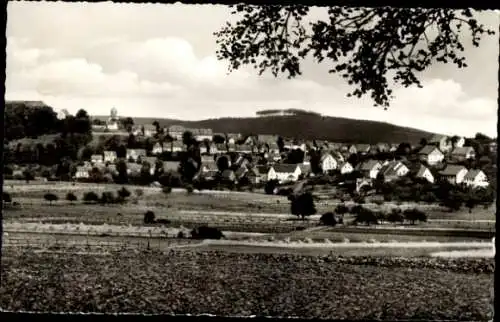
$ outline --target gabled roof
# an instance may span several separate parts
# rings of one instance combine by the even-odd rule
[[[291,173],[295,172],[298,166],[297,164],[290,164],[280,163],[282,164],[277,164],[273,165],[275,172],[280,173]]]
[[[271,166],[265,165],[259,165],[255,167],[255,168],[261,176],[262,175],[268,174],[268,173],[271,168]]]
[[[474,150],[473,148],[469,146],[464,146],[466,147],[457,147],[454,149],[453,150],[451,154],[454,155],[464,155],[464,156],[472,152],[473,154]]]
[[[340,169],[347,165],[352,167],[352,166],[349,162],[345,161],[347,162],[343,162],[339,164],[339,169]]]
[[[380,164],[381,163],[376,160],[369,160],[364,162],[359,165],[359,170],[362,171],[370,171],[378,164]]]
[[[421,164],[420,165],[417,170],[415,176],[418,177],[422,177],[427,170],[429,170],[428,168]]]
[[[464,166],[456,165],[447,165],[445,169],[439,172],[440,175],[445,176],[455,176],[461,171],[465,169],[466,170],[467,170]]]
[[[355,147],[358,152],[368,152],[371,148],[372,147],[368,144],[356,144]]]
[[[418,153],[421,155],[428,155],[435,151],[436,149],[439,153],[443,154],[442,153],[436,146],[430,145],[425,145]]]
[[[236,150],[241,151],[252,151],[252,146],[246,144],[242,144],[240,145],[236,145]]]
[[[380,173],[381,173],[385,176],[393,176],[397,175],[397,172],[400,168],[405,167],[406,167],[402,162],[398,161],[391,161],[385,165],[380,169]]]
[[[484,173],[482,170],[474,169],[472,169],[468,171],[464,178],[464,180],[469,180],[473,181],[479,174]]]
[[[307,173],[311,172],[311,165],[309,164],[299,164],[299,167],[302,173]]]

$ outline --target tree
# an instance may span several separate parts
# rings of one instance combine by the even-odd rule
[[[347,213],[349,209],[343,204],[341,204],[337,206],[334,211],[335,211],[336,214],[343,215]]]
[[[155,215],[153,211],[147,211],[144,215],[144,220],[143,218],[144,224],[151,224],[155,223]]]
[[[412,225],[414,225],[416,221],[420,221],[424,222],[427,221],[427,217],[425,213],[415,208],[411,209],[408,209],[404,211],[404,216],[406,220],[410,221]]]
[[[267,181],[264,188],[265,192],[265,193],[270,195],[274,194],[274,192],[279,183],[278,180],[271,180]]]
[[[426,138],[422,138],[419,143],[419,145],[423,147],[427,145],[428,145],[428,140]]]
[[[336,226],[337,222],[337,221],[334,214],[332,212],[328,212],[324,214],[323,214],[320,219],[320,223],[323,225],[330,226]]]
[[[50,205],[53,201],[57,201],[59,199],[58,196],[52,193],[47,193],[44,195],[44,199],[48,201]]]
[[[316,210],[313,197],[310,192],[306,192],[296,196],[291,195],[291,213],[302,218],[303,221],[307,215],[308,216],[316,214]]]
[[[225,142],[225,137],[217,134],[213,136],[212,141],[216,144],[224,144]]]
[[[66,200],[69,201],[71,202],[69,203],[74,203],[72,202],[77,201],[77,198],[75,194],[71,192],[68,192],[66,196]]]
[[[101,194],[101,198],[98,201],[102,204],[111,204],[116,202],[117,200],[113,194],[112,192],[106,191]]]
[[[492,36],[494,32],[479,24],[471,9],[456,10],[441,8],[428,9],[379,7],[367,8],[328,7],[328,19],[311,22],[307,30],[303,18],[309,13],[309,7],[302,5],[274,6],[261,6],[238,4],[233,7],[232,15],[239,15],[239,19],[227,23],[215,34],[218,43],[217,58],[229,61],[229,72],[249,64],[258,69],[260,74],[270,70],[275,77],[281,74],[288,74],[289,79],[301,75],[300,63],[307,56],[312,56],[318,63],[328,59],[331,66],[329,73],[338,73],[351,85],[355,86],[355,90],[347,95],[359,97],[370,93],[375,104],[387,108],[392,97],[392,90],[387,78],[391,74],[393,81],[407,87],[414,85],[423,87],[417,75],[436,62],[453,63],[459,68],[467,67],[466,60],[461,53],[464,49],[461,36],[468,29],[472,36],[472,44],[477,48],[484,33]],[[434,38],[430,34],[431,29],[438,30]]]
[[[130,133],[131,132],[134,125],[134,122],[132,118],[130,117],[126,117],[128,118],[120,119],[120,121],[121,127],[125,129],[126,131]]]
[[[466,206],[469,210],[469,213],[472,213],[472,209],[478,205],[479,205],[480,201],[474,193],[470,192],[467,196],[465,202],[465,208]]]
[[[404,221],[404,217],[401,213],[400,209],[393,209],[387,216],[387,221],[393,223],[399,222],[402,224]]]
[[[2,201],[5,203],[11,203],[12,201],[12,199],[9,193],[5,192],[2,192]]]
[[[191,237],[194,239],[219,239],[224,238],[224,235],[220,229],[214,227],[202,226],[201,227],[195,228],[191,231]]]
[[[123,187],[117,191],[119,197],[120,197],[124,199],[125,199],[131,195],[130,191],[124,187]]]
[[[277,139],[277,142],[276,142],[279,149],[279,151],[280,153],[284,151],[284,144],[285,146],[283,138],[280,135]]]
[[[216,162],[217,168],[221,173],[226,170],[229,169],[229,165],[230,165],[229,161],[228,156],[223,155],[218,158]]]
[[[88,203],[97,202],[99,199],[99,197],[95,192],[91,191],[92,192],[88,192],[84,193],[83,197],[83,201],[86,203]]]
[[[360,211],[357,214],[355,220],[356,223],[366,223],[367,225],[374,224],[378,224],[378,219],[375,213],[372,211],[368,209],[361,207]]]

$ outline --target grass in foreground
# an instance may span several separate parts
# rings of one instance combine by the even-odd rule
[[[6,254],[3,264],[0,307],[7,310],[160,313],[178,313],[230,315],[290,316],[332,318],[393,320],[400,319],[487,320],[493,276],[492,270],[493,260],[384,259],[293,256],[289,255],[237,254],[214,252],[171,252],[165,254],[159,253],[114,254],[106,256],[30,253]]]

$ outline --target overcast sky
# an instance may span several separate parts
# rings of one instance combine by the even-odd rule
[[[230,9],[221,5],[186,5],[37,2],[8,2],[6,99],[41,100],[59,110],[65,108],[72,114],[82,107],[94,115],[107,115],[112,107],[116,107],[119,115],[174,118],[189,120],[229,116],[254,116],[259,109],[296,108],[316,111],[325,115],[381,121],[449,134],[472,135],[479,131],[496,137],[498,73],[498,35],[483,39],[480,48],[474,48],[468,40],[466,46],[469,68],[460,70],[448,65],[436,64],[422,75],[425,88],[395,89],[396,97],[388,111],[374,107],[369,98],[359,99],[344,97],[350,88],[337,76],[326,73],[329,66],[308,61],[303,64],[304,75],[294,80],[284,78],[260,77],[250,68],[227,75],[227,62],[215,59],[216,46],[213,32],[218,30],[230,16]],[[490,11],[479,14],[480,21],[498,31],[499,13]],[[315,8],[310,15],[310,20],[324,15],[326,9]]]

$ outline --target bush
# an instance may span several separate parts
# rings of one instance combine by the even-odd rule
[[[113,193],[108,191],[109,192],[103,192],[99,201],[102,204],[111,204],[116,203],[120,200],[114,196]]]
[[[335,211],[336,214],[342,215],[348,212],[350,210],[343,204],[341,204],[337,206],[334,211]]]
[[[379,222],[383,222],[387,220],[388,216],[384,211],[378,211],[374,212],[375,216]]]
[[[136,189],[135,192],[136,196],[139,197],[143,196],[144,192],[142,189]]]
[[[366,223],[367,225],[374,224],[378,224],[378,220],[376,214],[372,211],[368,209],[362,207],[360,211],[357,215],[355,219],[355,223]]]
[[[86,203],[97,202],[99,200],[99,196],[94,192],[90,191],[92,192],[86,192],[83,197],[84,202]]]
[[[77,199],[77,198],[75,194],[71,192],[68,192],[66,196],[66,200],[71,202],[71,203],[78,200]]]
[[[48,201],[51,205],[53,201],[57,201],[59,199],[58,196],[52,193],[47,193],[44,195],[44,199]]]
[[[180,239],[185,238],[185,236],[183,232],[181,231],[179,231],[177,235],[177,239],[178,238]]]
[[[308,192],[300,194],[299,196],[294,196],[290,195],[291,199],[291,212],[293,215],[300,216],[304,220],[306,216],[308,216],[316,214],[316,210],[315,206],[314,199],[311,193]]]
[[[188,194],[192,194],[194,191],[194,187],[191,185],[187,185],[186,187],[186,191]]]
[[[201,226],[201,227],[196,228],[191,231],[191,238],[196,239],[220,239],[224,237],[224,236],[221,230],[217,228],[205,226]]]
[[[330,212],[326,212],[328,213],[323,214],[320,219],[320,223],[323,225],[330,226],[336,226],[337,222],[334,213]]]
[[[3,192],[2,195],[2,201],[6,203],[11,203],[12,201],[12,199],[9,193],[5,192]]]
[[[130,191],[124,187],[123,187],[119,190],[118,191],[118,196],[124,199],[125,199],[131,195]]]
[[[162,188],[162,192],[166,194],[170,194],[172,192],[172,188],[168,186],[166,186]]]
[[[276,180],[270,180],[266,182],[264,189],[266,194],[273,195],[274,193],[275,188],[278,186],[278,181]]]
[[[411,209],[409,209],[404,211],[404,215],[405,219],[411,222],[411,224],[415,224],[416,221],[425,222],[427,221],[427,215],[423,212],[415,208]]]
[[[150,211],[147,211],[144,215],[144,220],[143,218],[144,224],[150,224],[155,223],[155,216],[154,212]]]
[[[387,221],[393,223],[399,222],[402,223],[404,222],[404,217],[401,213],[400,209],[398,207],[397,209],[393,209],[387,216]],[[400,211],[397,211],[398,210]]]

